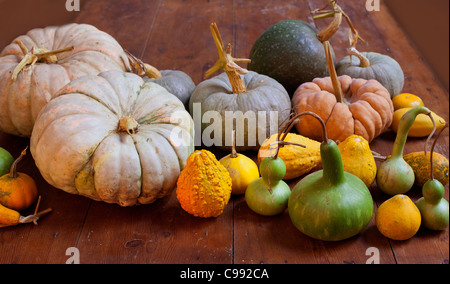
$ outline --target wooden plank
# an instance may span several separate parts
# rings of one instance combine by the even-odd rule
[[[202,1],[198,0],[186,2],[182,2],[175,0],[163,0],[156,21],[150,35],[142,57],[143,60],[161,70],[169,69],[174,70],[180,70],[190,75],[196,85],[203,80],[204,72],[212,66],[218,58],[217,51],[209,27],[212,22],[216,22],[224,41],[234,43],[233,28],[233,2],[220,0]]]
[[[134,208],[122,208],[97,202],[92,204],[78,244],[82,257],[86,257],[86,262],[99,263],[105,262],[110,263],[232,263],[232,233],[233,227],[232,206],[227,206],[224,213],[217,218],[211,219],[195,218],[182,210],[174,192],[170,196],[151,205],[144,205]],[[208,26],[214,21],[223,21],[234,8],[229,1],[196,1],[180,5],[180,1],[166,0],[161,3],[151,27],[144,26],[144,30],[149,28],[147,44],[144,49],[142,59],[160,69],[175,69],[185,71],[198,81],[202,79],[203,70],[214,63],[217,57],[217,52]],[[229,38],[232,34],[232,23],[220,27],[223,38]],[[119,12],[129,4],[121,1],[115,9]],[[132,19],[123,18],[121,26],[132,25]],[[202,62],[203,69],[194,63]],[[136,39],[135,45],[143,41]],[[204,57],[197,56],[204,53]]]
[[[216,218],[197,218],[185,212],[179,204],[174,190],[170,196],[150,205],[125,208],[100,202],[94,202],[89,211],[78,245],[82,263],[183,263],[187,264],[202,263],[217,263],[230,264],[232,250],[231,246],[232,232],[231,224],[232,216],[232,206],[227,206],[223,214]]]
[[[153,204],[129,208],[92,201],[84,197],[71,195],[51,187],[43,180],[29,154],[21,165],[20,170],[29,174],[34,178],[43,197],[41,208],[53,207],[53,212],[42,219],[37,227],[31,224],[0,229],[0,263],[63,263],[70,257],[65,254],[67,247],[79,248],[81,263],[347,263],[365,263],[371,255],[366,255],[367,248],[374,247],[380,251],[380,263],[449,263],[448,229],[442,232],[432,232],[423,228],[410,240],[401,242],[388,240],[378,232],[373,219],[367,228],[359,235],[341,242],[324,242],[314,240],[300,233],[292,224],[287,213],[273,217],[259,216],[249,209],[243,196],[233,196],[223,214],[217,218],[207,219],[192,217],[181,208],[174,192],[169,196]],[[176,69],[184,71],[197,83],[202,82],[204,72],[216,62],[217,54],[209,28],[210,22],[217,22],[224,41],[233,43],[235,57],[247,57],[253,43],[262,32],[277,21],[288,18],[304,19],[320,28],[327,26],[329,19],[314,23],[309,12],[314,9],[324,7],[328,0],[275,1],[271,0],[249,1],[204,0],[185,1],[169,0],[91,1],[85,0],[75,22],[92,24],[114,36],[123,47],[160,69]],[[414,45],[397,24],[382,1],[381,12],[367,12],[362,1],[339,1],[369,45],[359,45],[362,51],[371,50],[390,55],[398,61],[404,69],[406,80],[404,91],[419,94],[429,107],[448,121],[448,95]],[[30,140],[0,133],[0,144],[16,157]],[[388,131],[371,143],[372,149],[384,155],[390,154],[395,133]],[[346,23],[331,40],[338,59],[344,56],[347,43]],[[424,139],[409,139],[404,153],[423,150]],[[448,130],[438,142],[437,151],[448,157]],[[373,185],[371,190],[376,206],[388,198]],[[414,202],[421,196],[420,188],[414,187],[408,194]],[[227,153],[214,148],[210,149],[219,159]],[[245,152],[251,158],[256,159],[255,153]],[[298,180],[288,182],[292,189]],[[32,213],[33,207],[22,214]],[[445,198],[449,198],[447,184]]]
[[[40,206],[40,210],[52,208],[52,212],[42,217],[37,226],[33,224],[23,224],[12,227],[5,227],[0,229],[0,263],[65,263],[69,256],[65,256],[67,248],[75,246],[89,205],[91,201],[83,197],[71,195],[52,187],[43,179],[35,165],[31,155],[28,150],[28,153],[21,162],[18,167],[18,171],[28,174],[35,180],[39,193],[42,197]],[[21,138],[0,133],[0,145],[11,153],[14,157],[18,157],[20,153],[25,147],[29,145],[29,139]],[[21,211],[21,215],[26,216],[34,212],[34,205],[27,210]]]
[[[294,227],[287,212],[279,216],[271,217],[260,216],[251,211],[245,203],[245,198],[243,197],[235,201],[235,263],[363,263],[367,262],[366,250],[370,247],[377,247],[380,252],[380,261],[384,263],[395,263],[388,241],[377,234],[373,221],[363,233],[346,241],[336,243],[313,240],[300,232]],[[242,54],[249,54],[253,44],[259,36],[268,28],[279,21],[286,19],[298,19],[315,24],[310,13],[311,9],[309,1],[298,1],[281,5],[275,1],[237,1],[236,6],[240,8],[236,10],[236,56],[242,57]],[[297,183],[299,179],[289,182],[291,188]],[[252,11],[252,17],[248,17],[247,11]],[[343,51],[341,47],[336,53]]]

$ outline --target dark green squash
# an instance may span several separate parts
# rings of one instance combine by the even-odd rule
[[[328,76],[328,72],[325,54],[322,42],[317,37],[318,30],[306,22],[299,20],[283,20],[270,27],[257,39],[252,48],[249,57],[251,61],[248,65],[248,69],[268,76],[276,80],[283,85],[291,96],[294,92],[302,83],[311,81],[315,78]],[[334,61],[334,52],[332,52]]]

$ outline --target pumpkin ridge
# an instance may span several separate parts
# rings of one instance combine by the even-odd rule
[[[75,56],[76,55],[82,55],[86,53],[98,53],[104,55],[104,56],[109,58],[114,59],[113,54],[108,54],[104,52],[97,50],[90,50],[88,49],[80,51],[73,50],[77,52],[75,52],[69,57],[63,58],[62,57],[60,61],[57,62],[61,65],[65,67],[64,68],[71,70],[72,67],[69,63],[71,62],[66,59],[72,59],[71,57]],[[112,61],[117,65],[120,70],[126,71],[131,69],[128,67],[128,62],[123,60],[119,63],[116,59]],[[94,63],[98,63],[99,62],[85,61],[78,61],[78,63],[82,63],[96,69],[98,73],[105,71],[104,69],[99,69],[96,64],[92,64]],[[126,68],[128,70],[123,70],[124,69],[121,63],[126,64]],[[70,76],[72,80],[77,79],[72,76],[74,75]],[[43,64],[49,64],[47,63],[40,63]],[[81,77],[82,76],[77,76],[77,78]],[[69,73],[72,74],[72,72]],[[83,73],[86,75],[84,72]]]
[[[74,93],[72,92],[67,92],[66,94],[64,89],[62,89],[60,93],[59,91],[55,97],[61,97],[65,95],[78,94],[85,96],[96,101],[102,105],[108,110],[112,113],[119,119],[121,118],[121,115],[117,114],[115,110],[108,106],[109,105],[98,98],[92,95],[85,92],[75,91]]]
[[[115,132],[111,132],[102,139],[95,147],[91,152],[89,155],[89,159],[87,159],[87,161],[78,171],[75,175],[75,179],[74,180],[75,184],[75,188],[79,195],[85,195],[78,191],[78,187],[76,185],[76,181],[77,181],[79,176],[86,166],[90,163],[92,164],[91,171],[92,169],[92,178],[94,179],[95,172],[93,169],[93,165],[92,160],[95,153],[100,144],[107,138],[113,134],[115,134]],[[95,187],[95,183],[93,184],[94,188],[93,188],[96,195],[98,196],[98,194]],[[37,146],[38,148],[40,139],[39,138],[37,144],[38,142]]]

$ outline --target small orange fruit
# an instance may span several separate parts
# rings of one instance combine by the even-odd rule
[[[393,98],[392,101],[394,107],[394,111],[402,108],[410,108],[418,106],[424,106],[424,103],[420,97],[409,93],[401,93]]]
[[[420,228],[421,222],[421,215],[419,210],[417,207],[408,196],[401,194],[397,194],[381,204],[377,210],[375,216],[376,225],[381,234],[393,240],[405,240],[414,236]]]

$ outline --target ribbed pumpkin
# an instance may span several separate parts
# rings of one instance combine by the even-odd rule
[[[326,122],[327,130],[330,139],[342,142],[348,137],[354,134],[361,136],[369,142],[389,128],[392,122],[393,112],[393,106],[389,92],[378,81],[353,78],[345,75],[337,77],[342,87],[343,97],[339,102],[334,91],[330,77],[322,78],[317,78],[310,82],[302,84],[295,92],[292,102],[295,113],[300,113],[306,111],[311,111],[317,114]],[[309,117],[299,119],[301,120],[295,125],[299,133],[312,139],[319,140],[322,134],[319,123]]]
[[[118,71],[108,71],[95,75],[84,76],[73,81],[60,90],[42,111],[37,120],[31,138],[31,152],[38,168],[47,182],[56,187],[70,193],[83,195],[93,199],[127,206],[152,203],[157,199],[166,196],[176,185],[177,179],[185,164],[187,158],[193,151],[193,121],[180,100],[155,83],[147,82],[135,74]]]
[[[83,75],[96,74],[108,70],[117,70],[126,71],[130,68],[127,57],[122,48],[116,40],[108,34],[99,30],[93,26],[84,24],[70,24],[59,27],[53,26],[31,30],[26,35],[22,35],[17,38],[0,53],[0,130],[14,135],[29,137],[36,119],[40,111],[54,95],[58,90],[71,81]],[[43,53],[56,50],[65,52],[45,56]],[[33,59],[37,60],[34,64]]]
[[[177,183],[177,187],[176,194],[182,208],[187,212],[195,216],[205,218],[218,216],[222,213],[230,198],[232,189],[232,180],[227,170],[216,158],[212,153],[206,150],[198,150],[191,154],[187,160],[186,166],[181,173]]]
[[[212,144],[224,150],[230,151],[232,146],[231,135],[232,130],[236,130],[236,151],[258,150],[260,145],[267,137],[276,132],[279,125],[288,118],[291,110],[291,102],[288,94],[282,85],[270,77],[246,70],[238,66],[235,62],[246,61],[242,59],[236,59],[231,56],[231,48],[226,48],[223,43],[217,27],[214,23],[210,25],[219,55],[219,59],[205,74],[205,78],[222,69],[226,72],[199,83],[192,94],[189,104],[190,112],[196,122],[198,116],[201,123],[196,126],[196,131],[201,131],[203,136],[214,134],[214,140]],[[213,119],[208,119],[206,114],[214,114]],[[214,132],[206,132],[212,128]],[[205,143],[206,146],[212,146]]]
[[[389,56],[373,52],[360,52],[352,53],[353,56],[348,55],[339,61],[336,66],[337,75],[347,75],[353,78],[362,78],[367,80],[372,79],[376,80],[382,84],[389,92],[392,98],[401,93],[404,83],[404,74],[399,63]]]

